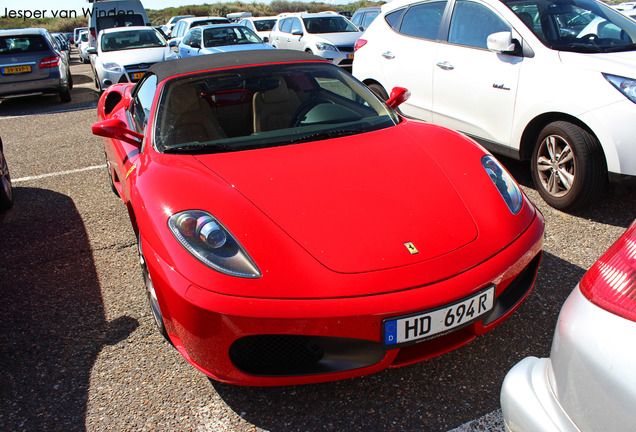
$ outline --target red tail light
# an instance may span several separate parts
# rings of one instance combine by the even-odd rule
[[[60,56],[52,56],[50,57],[44,58],[39,64],[39,69],[55,67],[59,64],[60,60]]]
[[[366,45],[367,41],[367,40],[362,39],[358,39],[355,44],[354,47],[354,52],[361,48],[365,45]]]
[[[626,231],[592,267],[584,276],[579,285],[582,293],[593,303],[606,310],[629,320],[636,321],[636,220]]]

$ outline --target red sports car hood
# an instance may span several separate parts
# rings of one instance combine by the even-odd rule
[[[404,127],[394,127],[386,130],[335,139],[251,151],[197,156],[201,162],[231,184],[317,260],[333,271],[344,273],[367,272],[412,264],[432,259],[451,252],[475,240],[478,234],[477,226],[458,192],[441,167],[426,149],[427,145],[445,145],[441,143],[426,143],[412,135]]]

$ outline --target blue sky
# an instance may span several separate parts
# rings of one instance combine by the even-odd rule
[[[29,13],[33,14],[36,11],[46,10],[45,15],[51,17],[53,11],[59,14],[63,11],[74,10],[80,15],[83,9],[91,8],[93,5],[85,0],[4,0],[0,6],[0,16],[4,16],[9,11],[22,11],[22,16]],[[210,4],[217,3],[220,1],[190,0],[148,0],[143,2],[144,6],[149,9],[163,9],[167,7],[172,7],[197,4]],[[326,3],[339,4],[348,4],[350,0],[322,0]],[[271,0],[255,0],[259,2],[267,3]]]

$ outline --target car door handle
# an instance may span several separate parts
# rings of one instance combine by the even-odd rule
[[[454,66],[448,62],[446,61],[442,62],[440,62],[436,64],[438,67],[444,70],[453,70],[454,68]]]
[[[384,58],[389,59],[394,59],[395,57],[395,55],[390,51],[388,51],[381,54]]]

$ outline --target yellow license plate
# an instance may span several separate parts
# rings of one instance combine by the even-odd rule
[[[13,74],[31,72],[31,67],[30,65],[27,65],[23,66],[7,67],[3,68],[3,73],[6,74]]]
[[[132,78],[135,82],[136,81],[140,79],[144,76],[145,72],[137,72],[132,74]]]

